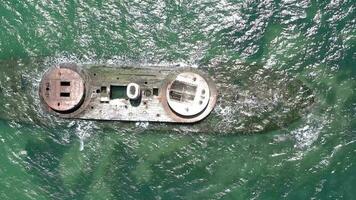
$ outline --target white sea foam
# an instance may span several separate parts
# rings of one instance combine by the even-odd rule
[[[80,151],[83,151],[84,149],[84,144],[85,140],[91,136],[94,132],[95,126],[94,122],[90,121],[76,121],[76,129],[75,133],[79,139],[80,141]]]
[[[326,122],[327,121],[323,118],[318,117],[312,114],[309,114],[306,118],[304,123],[299,127],[293,131],[292,130],[292,135],[293,135],[296,141],[295,147],[298,148],[302,149],[306,148],[311,147],[314,142],[318,139],[320,133],[324,126]]]

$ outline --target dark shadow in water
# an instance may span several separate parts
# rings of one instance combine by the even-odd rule
[[[46,138],[45,140],[41,140],[33,139],[28,142],[25,149],[28,153],[27,162],[30,166],[28,171],[35,176],[38,182],[39,187],[44,191],[46,191],[48,198],[53,199],[83,199],[85,196],[92,182],[93,171],[82,171],[79,176],[76,177],[75,183],[70,186],[72,187],[67,187],[63,181],[60,172],[60,163],[63,158],[64,154],[69,151],[72,144],[63,144],[56,142],[56,138]],[[94,162],[88,163],[89,169],[94,168]],[[70,139],[70,141],[75,141],[78,139],[73,135]]]

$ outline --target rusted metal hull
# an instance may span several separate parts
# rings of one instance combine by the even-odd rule
[[[291,77],[282,70],[241,63],[220,63],[203,67],[198,70],[209,75],[215,83],[218,93],[215,107],[209,115],[198,123],[191,124],[169,123],[150,123],[144,130],[165,131],[212,133],[256,133],[285,128],[305,117],[315,107],[311,106],[318,102],[311,88],[299,77]],[[87,113],[78,111],[85,105],[84,111],[90,112],[90,105],[95,101],[82,101],[80,107],[75,107],[72,113],[61,113],[50,110],[38,94],[38,86],[43,74],[53,65],[45,63],[41,60],[17,61],[0,62],[0,119],[12,124],[18,123],[44,127],[60,124],[66,126],[76,119],[99,119],[93,112],[90,118],[81,118]],[[94,69],[103,74],[108,85],[117,78],[113,71],[132,70],[136,72],[147,69],[151,70],[161,69],[168,73],[177,72],[185,68],[170,66],[165,67],[159,66],[144,67],[143,65],[129,66],[118,65],[114,66],[104,65],[80,65],[81,67]],[[89,83],[84,85],[85,91],[85,100],[94,99],[105,101],[109,96],[97,91],[102,82],[98,77],[93,78],[83,70],[78,72],[85,74],[84,79],[88,79]],[[111,122],[109,118],[101,118],[105,121],[94,123],[100,128],[113,128],[117,130],[140,130],[136,123],[129,123]],[[96,88],[90,88],[89,85],[97,84]],[[63,117],[62,121],[58,116]],[[140,88],[144,92],[145,88]]]
[[[115,67],[96,65],[91,65],[79,66],[75,64],[64,64],[54,67],[45,73],[41,82],[39,92],[42,103],[45,110],[58,116],[65,118],[72,118],[102,120],[137,121],[160,122],[187,123],[191,123],[199,121],[208,116],[215,106],[217,99],[217,89],[213,80],[201,71],[191,68],[168,68],[152,67],[148,68],[126,67]],[[178,100],[178,107],[174,109],[169,105],[169,96],[168,92],[172,84],[177,76],[181,73],[203,78],[207,85],[206,90],[209,91],[207,96],[205,89],[203,98],[206,103],[201,109],[191,115],[183,115],[186,113],[178,113],[175,111],[180,111],[180,106],[189,111],[195,109],[199,104],[192,101],[201,97],[194,94],[199,91],[193,91],[191,101],[187,99]],[[126,96],[127,87],[130,83],[134,83],[140,86],[140,100],[130,99]],[[196,89],[199,85],[197,78],[192,78],[191,82],[189,87]],[[189,95],[186,90],[184,94],[176,93],[182,96]],[[63,71],[62,77],[57,75]],[[72,70],[72,74],[67,72]],[[81,78],[79,81],[78,74]]]

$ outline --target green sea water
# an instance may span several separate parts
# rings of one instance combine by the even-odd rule
[[[187,1],[89,0],[43,1],[27,0],[0,0],[0,199],[10,200],[34,199],[261,199],[355,199],[356,193],[356,35],[355,0],[264,0],[207,0]],[[50,67],[61,62],[96,63],[183,64],[209,70],[221,61],[246,63],[244,70],[272,69],[302,80],[315,94],[315,103],[297,121],[277,130],[250,134],[240,131],[221,134],[194,132],[182,124],[179,131],[155,129],[155,124],[140,123],[101,122],[59,119],[46,114],[40,109],[37,91],[41,75]],[[224,117],[225,126],[234,126],[234,106],[223,109],[218,107],[214,112]],[[228,80],[232,83],[239,84],[239,80]]]

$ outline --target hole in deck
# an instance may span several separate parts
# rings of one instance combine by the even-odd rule
[[[106,93],[107,91],[107,87],[105,86],[101,86],[100,90],[101,90],[102,93]]]
[[[60,95],[60,97],[70,97],[70,93],[66,92],[61,92]]]
[[[62,86],[70,86],[71,85],[69,81],[61,81],[60,84]]]
[[[157,88],[153,88],[153,94],[154,96],[158,96],[159,94],[159,89]]]
[[[196,85],[193,85],[183,82],[175,80],[171,86],[169,93],[171,101],[172,100],[182,102],[190,102],[194,100],[197,87]]]
[[[136,87],[133,85],[131,85],[129,89],[129,91],[131,95],[135,95],[136,93]]]
[[[110,98],[113,99],[123,99],[127,98],[126,92],[127,88],[127,86],[117,86],[111,85],[110,88]]]

